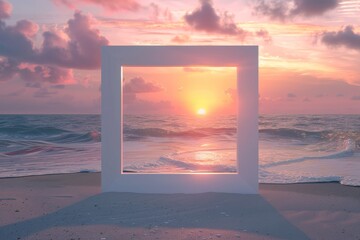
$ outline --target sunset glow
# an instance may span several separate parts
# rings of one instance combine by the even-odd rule
[[[124,114],[150,114],[193,115],[195,112],[197,116],[213,114],[217,115],[220,114],[232,115],[236,113],[235,91],[236,87],[236,68],[232,67],[215,67],[209,68],[187,67],[124,67],[124,83],[123,87],[124,99]]]
[[[282,1],[272,6],[272,1],[235,1],[225,0],[203,1],[160,1],[156,0],[130,1],[74,1],[70,4],[60,1],[37,0],[39,8],[33,8],[31,1],[0,0],[0,27],[1,33],[0,46],[5,46],[6,51],[0,51],[0,113],[100,113],[100,48],[105,45],[259,45],[259,114],[285,114],[360,113],[360,87],[358,62],[360,51],[360,19],[357,14],[360,7],[360,1],[344,0],[322,1],[319,7],[316,1],[307,1],[302,6],[301,1],[289,0],[288,4]],[[209,112],[230,111],[233,89],[225,79],[230,79],[229,74],[236,77],[236,69],[224,66],[217,68],[209,67],[187,66],[167,73],[170,68],[157,68],[153,72],[140,70],[127,77],[125,82],[137,77],[143,79],[143,84],[161,82],[161,89],[153,89],[127,95],[129,101],[134,99],[146,109],[153,109],[155,113],[166,112],[169,105],[176,106],[176,113],[193,113],[203,107]]]
[[[201,108],[197,110],[197,114],[200,115],[206,115],[206,110],[203,108]]]

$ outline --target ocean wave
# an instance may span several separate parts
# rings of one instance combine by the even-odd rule
[[[81,133],[77,133],[71,132],[57,136],[53,137],[48,141],[59,143],[77,143],[96,142],[100,142],[101,140],[101,136],[100,132],[96,131],[89,131],[91,132]]]
[[[337,181],[346,185],[360,186],[359,172],[360,168],[360,116],[341,115],[335,116],[307,116],[259,116],[259,172],[260,182],[279,183],[318,182]],[[135,159],[125,159],[125,171],[158,173],[171,172],[189,173],[198,172],[235,172],[236,145],[236,118],[223,116],[218,119],[193,119],[188,116],[152,116],[128,117],[124,116],[124,141],[135,141],[123,143],[129,148],[124,148],[124,153],[133,151]],[[100,169],[101,150],[100,115],[0,115],[0,177],[69,172],[86,172]],[[234,148],[225,150],[228,146]]]
[[[308,183],[325,183],[334,182],[349,186],[354,186],[359,187],[360,183],[359,178],[355,178],[347,176],[342,174],[336,175],[324,175],[314,174],[311,176],[305,176],[300,173],[296,174],[298,175],[293,174],[289,174],[279,173],[272,171],[268,171],[268,169],[260,168],[259,171],[259,183],[280,184],[285,184]]]
[[[326,155],[318,156],[306,156],[298,158],[290,159],[285,160],[277,162],[273,162],[265,164],[261,164],[260,166],[264,168],[274,167],[277,166],[303,162],[309,160],[318,160],[335,159],[339,159],[353,156],[357,150],[356,142],[351,139],[346,139],[348,140],[345,140],[343,145],[344,145],[343,149],[337,152],[331,153]]]
[[[259,173],[259,183],[285,184],[304,183],[317,183],[336,182],[346,185],[350,185],[356,186],[357,184],[354,182],[349,182],[349,181],[345,184],[347,182],[340,176],[313,176],[293,175],[289,175],[272,172],[270,172],[264,169],[260,168]]]
[[[17,145],[21,140],[35,140],[48,142],[55,143],[76,143],[97,142],[101,142],[101,133],[95,130],[86,132],[82,132],[70,131],[65,129],[54,127],[43,127],[27,125],[15,125],[13,126],[6,126],[0,127],[0,137],[2,138],[0,141],[0,147],[9,145],[10,144],[14,144],[15,139],[17,141]]]
[[[49,127],[25,125],[14,125],[12,126],[4,126],[0,127],[0,135],[5,136],[10,136],[12,137],[17,136],[21,137],[32,136],[51,136],[69,132],[69,131],[59,128],[53,127]]]
[[[216,163],[217,158],[223,158],[228,156],[227,152],[230,150],[236,150],[233,148],[228,148],[224,149],[214,148],[215,149],[197,150],[171,153],[163,156],[160,156],[157,161],[135,165],[133,164],[124,166],[127,172],[157,172],[168,171],[165,169],[170,169],[172,173],[175,171],[196,172],[232,173],[236,172],[236,162],[235,166],[230,164],[220,164]],[[201,159],[194,161],[193,157],[198,154],[201,155]],[[214,160],[212,164],[212,160]]]
[[[0,139],[0,157],[7,157],[5,158],[20,156],[27,156],[37,154],[61,154],[68,153],[70,154],[75,151],[81,151],[81,148],[79,144],[89,144],[101,142],[101,134],[97,131],[92,131],[83,133],[79,133],[53,128],[43,128],[32,131],[27,130],[25,131],[20,131],[21,128],[16,128],[18,136],[7,137],[10,139]],[[20,133],[24,135],[19,136]]]
[[[236,128],[195,128],[190,130],[182,131],[177,131],[159,128],[132,128],[126,127],[128,128],[124,128],[124,131],[125,137],[136,137],[134,136],[141,137],[182,137],[195,138],[211,136],[216,135],[235,135],[236,133]]]
[[[191,163],[182,161],[167,157],[160,157],[158,161],[154,163],[146,163],[142,165],[126,165],[124,168],[124,172],[130,172],[153,173],[177,172],[186,172],[191,173],[198,172],[205,173],[203,172],[220,173],[236,173],[236,168],[230,166],[218,164],[205,164]]]
[[[339,144],[346,143],[348,140],[353,146],[354,150],[360,150],[360,131],[353,131],[333,130],[313,131],[309,131],[293,128],[267,128],[258,130],[262,139],[266,139],[266,137],[270,137],[273,142],[274,139],[279,140],[283,139],[288,140],[299,140],[305,143],[312,143],[310,144],[319,143],[332,143]]]
[[[330,131],[309,131],[293,128],[269,128],[265,129],[260,129],[258,133],[265,134],[279,137],[288,138],[292,138],[297,139],[302,138],[300,139],[309,138],[325,138],[332,132]]]
[[[236,172],[236,168],[230,166],[218,164],[206,164],[192,163],[186,162],[169,157],[164,157],[164,156],[159,158],[159,162],[160,162],[167,165],[171,165],[176,167],[182,169],[194,172],[198,171],[203,172]]]
[[[76,149],[72,148],[59,146],[43,145],[41,146],[31,146],[26,148],[13,151],[5,152],[2,154],[5,156],[13,156],[26,155],[37,154],[43,152],[49,153],[54,152],[58,153],[60,152],[69,151],[73,151]]]

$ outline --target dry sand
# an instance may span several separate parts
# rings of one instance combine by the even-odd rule
[[[0,179],[0,240],[21,239],[95,239],[99,240],[118,239],[360,239],[360,187],[349,187],[334,183],[276,185],[272,184],[260,184],[260,195],[250,195],[215,193],[193,194],[147,194],[125,193],[100,193],[100,173],[83,173],[81,174],[66,174]]]

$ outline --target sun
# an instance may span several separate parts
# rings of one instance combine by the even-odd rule
[[[200,115],[206,115],[206,110],[204,108],[200,108],[197,110],[197,114]]]

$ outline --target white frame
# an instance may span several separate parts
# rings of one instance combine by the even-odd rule
[[[185,193],[222,192],[252,194],[258,193],[258,46],[103,46],[102,51],[101,85],[102,97],[102,111],[101,120],[102,142],[102,164],[101,183],[103,192],[112,192],[165,193]],[[123,102],[122,95],[122,84],[123,72],[122,68],[128,66],[164,67],[189,66],[237,67],[237,87],[238,103],[237,126],[237,173],[122,173],[122,106]]]

